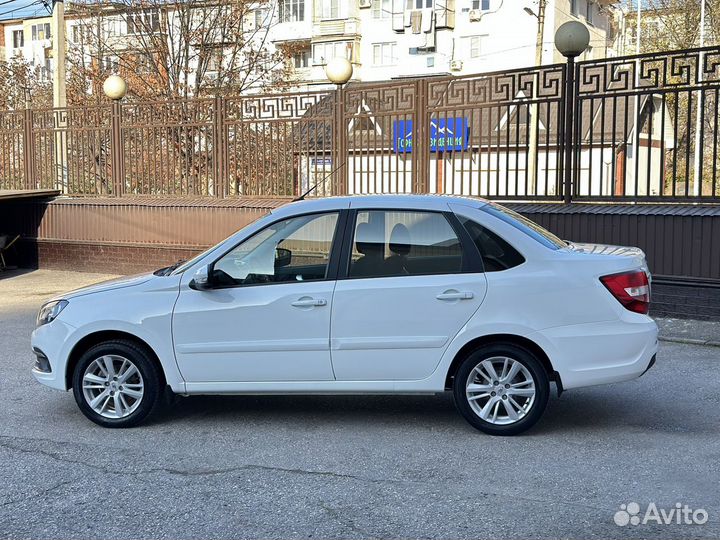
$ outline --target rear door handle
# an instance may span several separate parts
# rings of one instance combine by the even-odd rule
[[[465,300],[472,299],[474,296],[473,292],[465,291],[447,291],[435,296],[439,300],[447,301],[454,300]]]
[[[316,299],[307,297],[303,297],[291,303],[292,306],[297,307],[304,307],[325,306],[328,302],[324,299]]]

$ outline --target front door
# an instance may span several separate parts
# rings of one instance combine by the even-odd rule
[[[334,281],[330,261],[340,214],[335,212],[295,217],[277,222],[260,231],[231,250],[214,264],[213,279],[217,287],[207,291],[197,291],[188,287],[181,291],[173,314],[173,338],[179,368],[187,383],[270,381],[321,381],[333,379],[329,347],[330,318]]]
[[[427,377],[434,371],[451,340],[477,310],[484,298],[486,290],[485,274],[475,265],[477,253],[469,254],[459,238],[459,224],[453,224],[449,215],[439,212],[387,210],[358,211],[354,227],[353,248],[346,277],[339,279],[335,289],[331,330],[331,349],[333,365],[337,380],[352,381],[389,380],[419,380]]]

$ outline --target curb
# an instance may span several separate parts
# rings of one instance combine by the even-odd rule
[[[658,336],[659,341],[686,344],[706,346],[716,347],[720,347],[720,341],[712,340],[706,340],[700,339],[679,337],[667,336]]]

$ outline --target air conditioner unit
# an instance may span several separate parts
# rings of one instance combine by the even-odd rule
[[[463,64],[462,60],[452,60],[450,63],[450,70],[453,71],[461,71],[463,67]]]
[[[481,20],[482,16],[482,11],[478,9],[474,9],[469,11],[469,20],[472,22],[476,22]]]
[[[370,8],[372,5],[372,0],[359,0],[359,8]]]

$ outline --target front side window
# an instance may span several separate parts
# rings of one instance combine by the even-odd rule
[[[493,203],[489,203],[484,206],[481,209],[516,228],[548,248],[556,250],[562,248],[567,247],[567,243],[539,225],[518,213],[511,210],[503,206]]]
[[[326,279],[329,263],[331,248],[338,220],[338,213],[323,214],[295,217],[275,223],[262,230],[240,244],[215,263],[213,277],[219,286],[237,286],[273,283],[311,281]]]
[[[460,241],[446,217],[440,213],[416,211],[360,211],[357,215],[349,273],[350,278],[382,277],[458,273],[462,271],[463,255]]]

